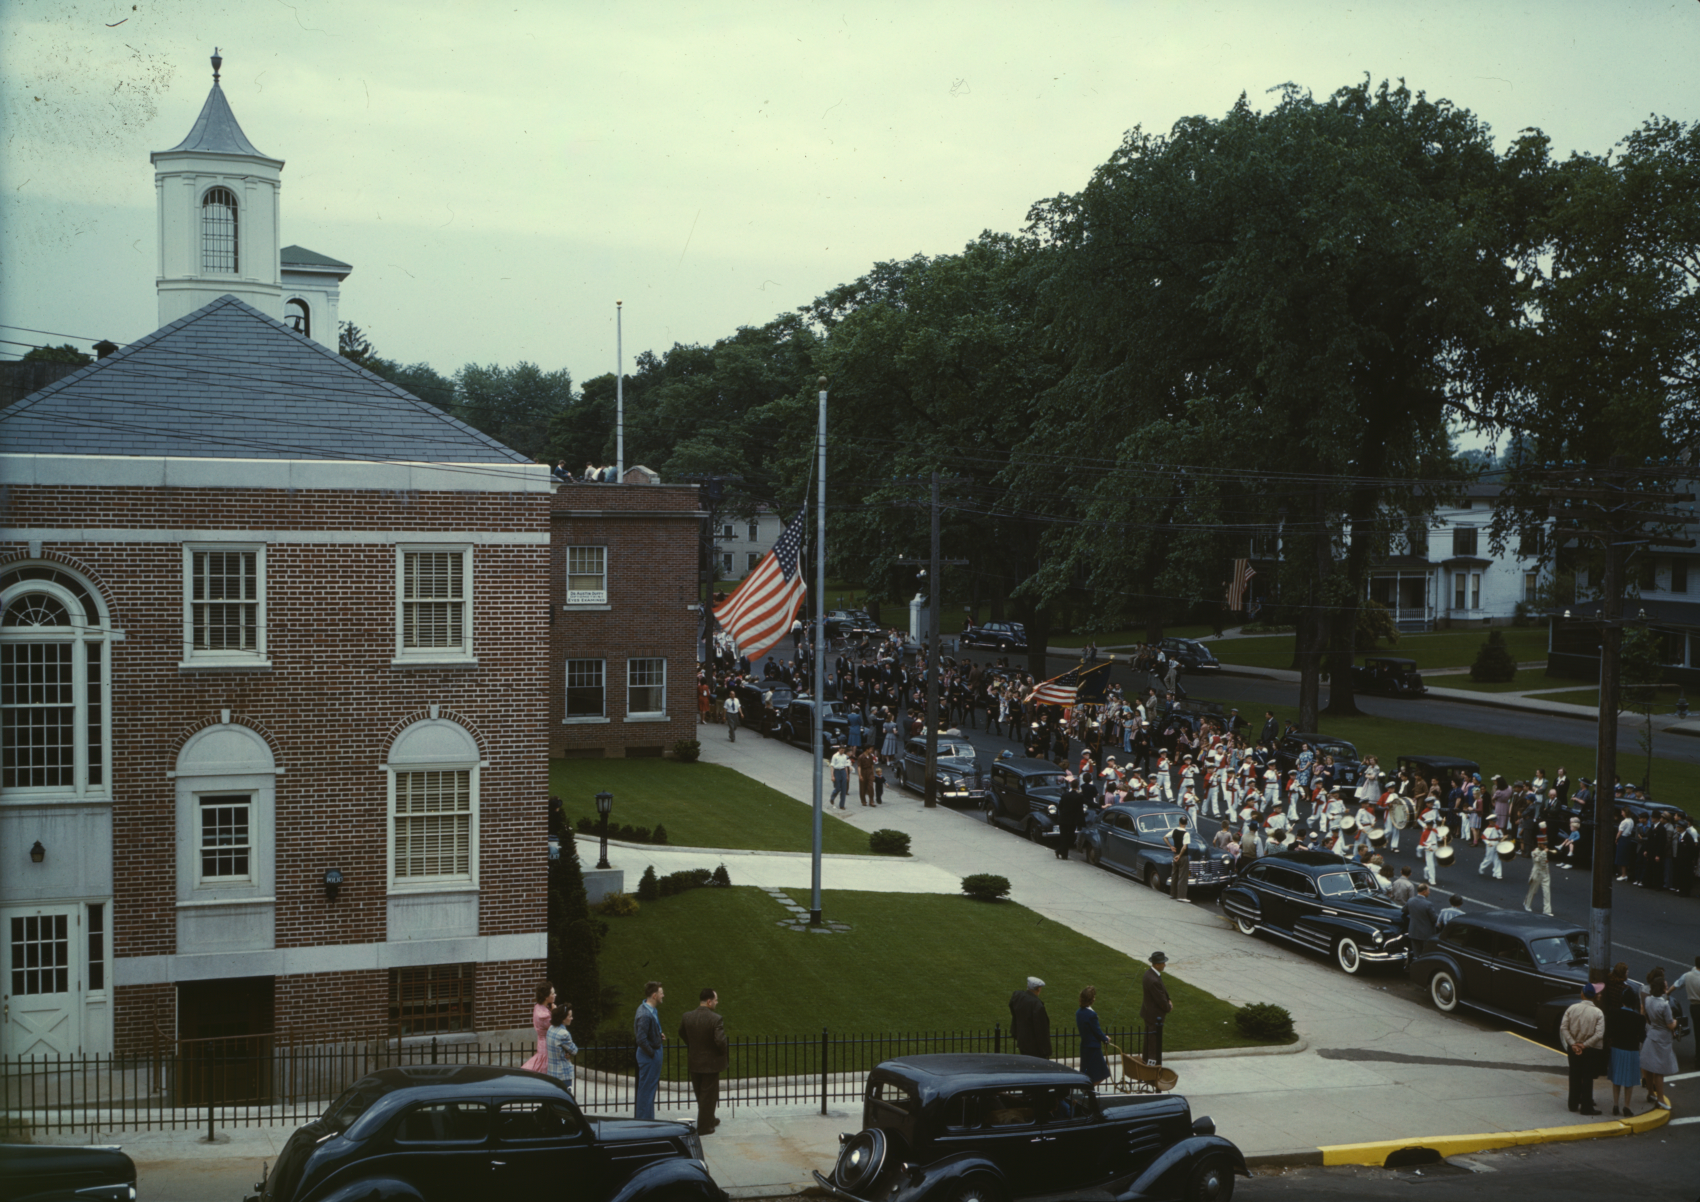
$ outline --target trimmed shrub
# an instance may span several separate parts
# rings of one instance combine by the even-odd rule
[[[1470,673],[1472,678],[1479,682],[1510,682],[1516,677],[1517,665],[1506,644],[1502,634],[1497,630],[1491,630],[1486,642],[1482,644]]]
[[[595,908],[597,912],[608,917],[623,917],[636,914],[639,910],[639,902],[630,895],[623,893],[609,893]]]
[[[892,829],[881,829],[870,832],[869,845],[872,852],[879,855],[908,856],[910,852],[911,836],[907,833]]]
[[[665,845],[668,841],[668,836],[664,825],[658,824],[655,828],[651,835],[651,842],[658,845]]]
[[[695,739],[683,739],[674,742],[671,749],[674,757],[677,761],[686,763],[698,761],[701,753],[701,743]]]
[[[650,843],[652,838],[650,828],[641,826],[635,828],[633,832],[633,841],[646,844]]]
[[[990,874],[975,874],[962,878],[961,884],[963,892],[972,899],[987,901],[998,901],[1010,892],[1010,882],[1006,877]]]
[[[596,823],[589,817],[580,817],[575,825],[578,832],[584,834],[595,834],[597,831]]]
[[[711,879],[713,887],[726,888],[732,886],[726,866],[722,863],[712,872]]]
[[[637,891],[637,897],[642,901],[654,901],[659,899],[660,895],[655,871],[653,865],[647,867],[640,880]]]
[[[636,842],[636,829],[630,824],[626,824],[619,827],[617,837],[623,841],[630,842]]]
[[[1241,1007],[1235,1013],[1235,1023],[1244,1034],[1255,1038],[1273,1040],[1291,1039],[1294,1034],[1292,1017],[1287,1010],[1277,1005],[1252,1003]]]
[[[712,871],[703,867],[671,873],[661,878],[658,883],[659,895],[663,897],[674,896],[681,893],[708,885],[712,878]]]

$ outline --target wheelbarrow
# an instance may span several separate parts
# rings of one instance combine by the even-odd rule
[[[1106,1046],[1114,1050],[1120,1060],[1121,1074],[1119,1078],[1112,1081],[1113,1090],[1122,1093],[1154,1093],[1172,1091],[1178,1083],[1178,1075],[1174,1070],[1147,1062],[1143,1057],[1127,1053],[1112,1042],[1106,1041]]]

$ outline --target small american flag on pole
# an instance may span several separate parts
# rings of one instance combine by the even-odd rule
[[[801,542],[808,512],[802,509],[787,526],[771,551],[765,555],[732,595],[714,610],[715,619],[732,636],[740,652],[752,661],[757,660],[789,633],[793,619],[806,591],[800,568]]]
[[[1250,581],[1256,574],[1248,559],[1242,558],[1233,560],[1233,568],[1226,595],[1226,606],[1231,611],[1243,611],[1246,592]]]
[[[1066,707],[1072,707],[1076,702],[1080,676],[1080,668],[1071,668],[1067,672],[1037,685],[1028,699],[1035,705],[1054,705]]]

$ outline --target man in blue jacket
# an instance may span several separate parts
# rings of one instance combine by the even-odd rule
[[[655,1116],[655,1100],[662,1064],[662,1054],[665,1038],[657,1010],[664,999],[664,990],[660,982],[650,981],[644,986],[645,994],[634,1015],[634,1034],[638,1067],[634,1118],[654,1120]]]

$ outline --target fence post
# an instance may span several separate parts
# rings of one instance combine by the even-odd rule
[[[434,1034],[431,1041],[431,1064],[436,1065],[438,1062],[438,1039]]]
[[[828,1069],[829,1039],[828,1029],[823,1026],[820,1045],[820,1069],[821,1113],[824,1117],[827,1113]]]
[[[215,1142],[214,1120],[213,1113],[213,1103],[209,1094],[207,1105],[207,1142],[210,1144]]]
[[[1163,1051],[1165,1016],[1160,1014],[1156,1019],[1155,1042],[1155,1064],[1160,1067],[1163,1062]]]
[[[994,1024],[994,1053],[1002,1054],[1002,1038],[1001,1023]]]

